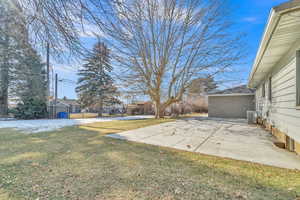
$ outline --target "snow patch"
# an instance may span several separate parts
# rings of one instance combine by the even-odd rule
[[[139,116],[115,117],[96,118],[82,119],[57,119],[49,120],[51,119],[31,120],[20,120],[4,121],[0,121],[0,128],[14,128],[23,132],[28,133],[35,133],[49,131],[57,130],[58,129],[69,126],[79,125],[97,122],[115,121],[120,120],[133,120],[146,119],[153,118],[153,116],[147,116],[141,115]]]

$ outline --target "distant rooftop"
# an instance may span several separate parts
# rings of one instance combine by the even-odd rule
[[[224,90],[211,93],[208,94],[210,95],[226,94],[252,94],[256,91],[253,89],[251,89],[246,86],[248,85],[243,85],[239,86],[227,89]]]

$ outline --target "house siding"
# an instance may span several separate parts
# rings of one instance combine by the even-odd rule
[[[287,135],[296,141],[296,151],[300,151],[299,145],[300,141],[300,110],[296,110],[296,56],[292,57],[282,65],[267,76],[266,76],[264,81],[257,87],[256,96],[256,108],[261,114],[263,120],[264,120],[274,128]],[[271,76],[272,78],[272,102],[268,99],[269,93],[268,95],[269,87],[268,81]],[[265,88],[266,93],[265,97],[262,97],[262,88],[263,84],[265,85],[266,89]]]

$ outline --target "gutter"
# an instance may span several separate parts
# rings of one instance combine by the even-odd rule
[[[206,95],[209,97],[217,97],[232,96],[252,96],[256,94],[252,93],[233,93],[231,94],[216,94]]]
[[[273,8],[270,14],[267,26],[266,27],[262,38],[260,44],[253,67],[250,75],[249,78],[248,86],[249,88],[253,88],[251,81],[252,82],[253,77],[257,70],[265,53],[270,42],[273,34],[275,32],[276,28],[278,25],[280,17],[278,13],[276,12],[274,8]],[[267,40],[265,39],[268,38]]]

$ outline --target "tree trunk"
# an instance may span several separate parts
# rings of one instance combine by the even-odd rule
[[[6,33],[4,44],[3,43],[4,48],[2,52],[4,54],[2,58],[2,65],[0,65],[0,84],[1,82],[0,91],[0,116],[7,116],[8,114],[8,94],[9,80],[8,75],[9,77],[9,66],[8,62],[9,58],[8,52],[9,44],[9,38],[7,34]]]
[[[163,105],[162,106],[160,102],[156,102],[155,105],[155,118],[157,119],[164,118],[165,112],[165,107]]]
[[[98,117],[102,117],[103,115],[103,98],[101,97],[99,105]]]
[[[8,114],[8,68],[7,70],[8,66],[5,64],[1,66],[3,67],[2,68],[0,72],[1,74],[1,80],[0,99],[0,116],[7,116]]]

